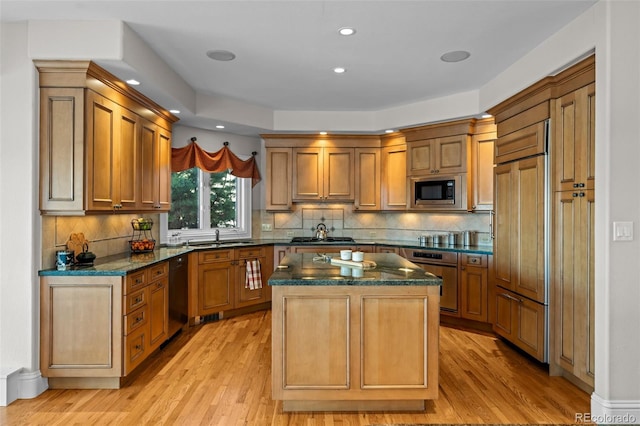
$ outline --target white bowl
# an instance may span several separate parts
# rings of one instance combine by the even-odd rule
[[[340,253],[341,259],[344,260],[351,260],[352,252],[352,250],[341,250]]]
[[[352,253],[352,260],[358,262],[362,262],[364,259],[364,252],[360,251],[357,251]]]

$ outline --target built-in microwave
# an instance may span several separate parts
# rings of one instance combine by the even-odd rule
[[[433,177],[411,178],[410,183],[411,197],[412,207],[417,208],[461,209],[463,198],[466,197],[466,192],[463,186],[466,182],[459,174],[452,176],[443,176]]]

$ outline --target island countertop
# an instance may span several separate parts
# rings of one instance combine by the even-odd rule
[[[320,255],[311,253],[298,253],[285,256],[278,267],[268,280],[269,286],[321,286],[325,285],[378,286],[382,285],[391,286],[437,286],[442,284],[442,280],[434,275],[425,271],[418,266],[396,254],[390,253],[364,253],[364,261],[374,261],[376,266],[372,268],[364,268],[344,266],[332,264],[329,259],[323,259]],[[341,258],[338,252],[325,254],[336,259]]]

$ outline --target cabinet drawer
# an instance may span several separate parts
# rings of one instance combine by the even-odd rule
[[[168,276],[168,262],[164,262],[159,264],[154,265],[146,269],[148,274],[148,282]]]
[[[130,334],[124,337],[124,374],[125,376],[135,369],[146,357],[149,350],[148,327],[142,326],[137,329]]]
[[[146,286],[147,283],[146,270],[142,270],[137,272],[127,275],[126,280],[125,293],[123,294],[128,294],[132,292],[136,291]]]
[[[126,336],[130,334],[134,331],[148,323],[149,310],[147,304],[139,309],[134,311],[129,314],[124,316],[124,335]]]
[[[137,291],[129,293],[124,297],[124,301],[123,314],[128,314],[141,307],[147,304],[148,296],[148,288],[146,287]]]
[[[462,253],[461,256],[461,264],[464,266],[474,266],[478,267],[487,268],[487,255],[481,254],[470,254]]]
[[[233,259],[233,250],[232,249],[228,250],[214,250],[202,252],[198,253],[199,264],[234,260]]]
[[[241,259],[261,257],[264,257],[266,252],[266,248],[264,247],[248,247],[250,248],[237,249],[238,253],[238,258]]]

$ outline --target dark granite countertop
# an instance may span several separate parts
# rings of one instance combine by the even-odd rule
[[[161,247],[149,253],[133,254],[125,253],[96,259],[93,266],[75,266],[61,272],[54,268],[41,270],[37,273],[41,276],[124,276],[135,271],[189,252],[204,250],[248,247],[265,245],[294,246],[306,245],[315,246],[360,246],[371,245],[389,247],[402,247],[406,248],[481,254],[492,254],[492,246],[422,246],[411,241],[387,240],[344,242],[332,242],[292,243],[290,239],[286,240],[264,239],[252,239],[254,240],[223,241],[218,243],[212,242],[203,242],[189,246],[169,247]]]
[[[293,285],[317,286],[322,285],[344,285],[361,286],[365,285],[388,286],[392,285],[411,286],[420,286],[441,285],[442,280],[434,275],[425,271],[411,262],[395,254],[390,253],[364,253],[364,260],[376,262],[376,268],[364,268],[342,266],[331,264],[330,261],[312,253],[298,253],[286,255],[267,282],[272,286]],[[328,254],[339,259],[339,253]]]

